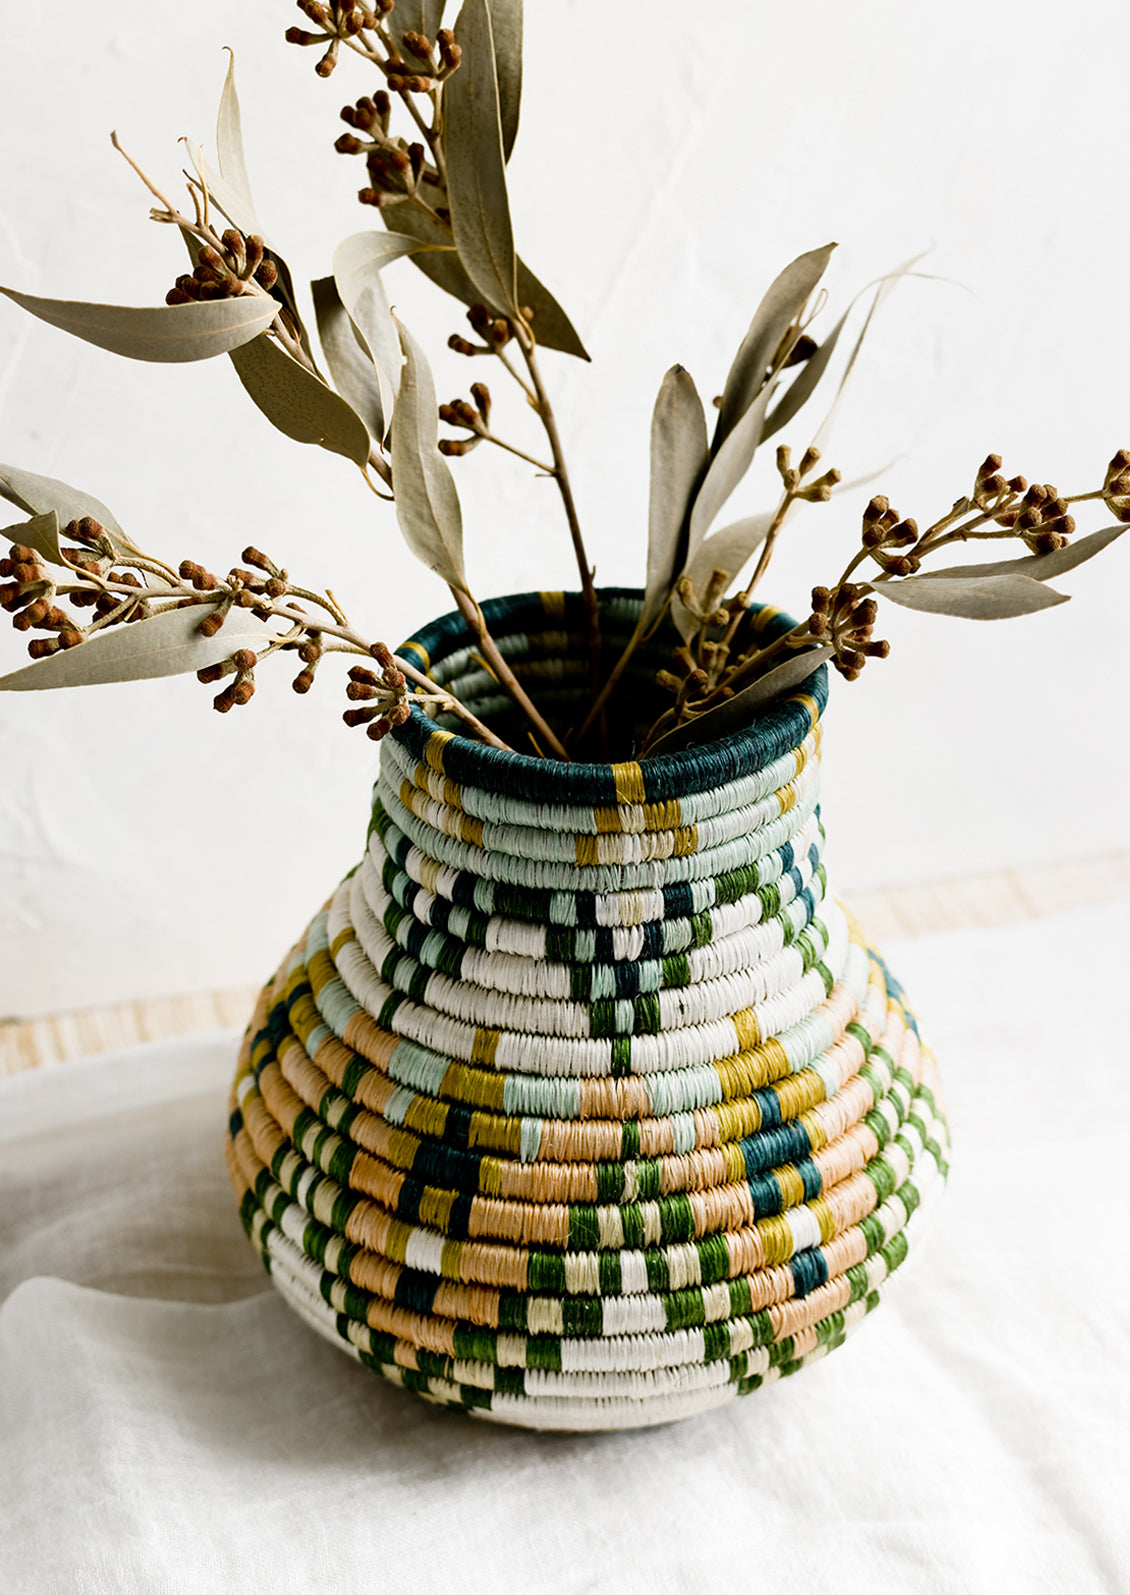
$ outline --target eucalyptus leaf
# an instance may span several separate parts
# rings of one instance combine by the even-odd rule
[[[109,509],[95,497],[55,479],[7,465],[0,465],[0,496],[34,517],[55,510],[61,527],[88,516],[97,521],[117,544],[125,549],[137,552],[136,546],[126,535]]]
[[[388,428],[378,373],[369,350],[356,331],[353,322],[341,301],[334,278],[324,278],[312,282],[311,289],[320,341],[335,387],[363,420],[371,437],[382,441]]]
[[[206,161],[200,147],[185,138],[184,143],[201,184],[207,193],[209,204],[219,210],[234,228],[246,236],[254,234],[263,241],[266,253],[279,273],[271,294],[288,309],[298,329],[301,343],[307,354],[311,352],[307,333],[299,310],[292,275],[285,259],[267,237],[257,221],[249,194],[245,197]],[[191,235],[186,235],[189,252],[195,263],[201,243]]]
[[[770,511],[742,519],[712,534],[701,543],[684,571],[691,579],[697,595],[701,597],[715,569],[726,571],[731,579],[736,578],[758,547],[764,542],[776,512]],[[700,622],[675,595],[671,605],[672,620],[684,641],[688,641],[698,629]]]
[[[0,544],[7,543],[21,545],[32,548],[46,561],[57,566],[63,566],[64,562],[59,543],[59,527],[57,511],[51,510],[34,516],[30,520],[14,524],[0,531]]]
[[[922,572],[918,579],[929,580],[961,578],[975,578],[1013,574],[1043,581],[1070,571],[1099,553],[1126,531],[1126,524],[1115,524],[1070,541],[1063,547],[1048,554],[1023,556],[1011,560],[956,566]]]
[[[241,382],[258,408],[276,428],[296,441],[321,446],[364,466],[368,460],[371,444],[366,424],[347,401],[281,349],[274,339],[263,336],[233,352],[232,359]]]
[[[895,582],[883,581],[874,584],[874,593],[913,610],[982,620],[1011,618],[1054,606],[1067,601],[1069,595],[1062,594],[1025,575],[1010,574],[970,578],[965,577],[911,576]]]
[[[483,297],[466,272],[455,248],[453,233],[449,223],[435,214],[433,210],[403,199],[381,207],[381,220],[398,234],[411,236],[431,248],[409,256],[414,266],[439,287],[467,306],[478,301]]]
[[[229,50],[229,64],[222,92],[217,120],[216,149],[220,172],[224,180],[246,205],[249,212],[253,214],[254,208],[243,148],[240,108],[234,79],[234,52]]]
[[[829,335],[806,362],[768,417],[763,437],[768,438],[789,423],[808,401],[825,373],[841,336],[858,301],[868,289],[864,289],[853,298],[847,309]],[[875,293],[862,329],[850,355],[829,414],[823,421],[818,435],[822,438],[826,434],[832,415],[839,403],[874,317],[884,300],[899,280],[910,273],[912,268],[924,255],[920,252],[881,278],[874,285]]]
[[[251,295],[172,306],[129,307],[39,298],[1,287],[0,291],[34,316],[96,346],[135,360],[176,363],[202,360],[235,350],[258,336],[273,319],[278,307],[271,299]]]
[[[523,41],[523,0],[488,0],[491,17],[504,161],[509,161],[517,135],[520,114]]]
[[[690,374],[679,364],[665,373],[653,411],[650,440],[651,457],[647,572],[645,594],[638,626],[645,632],[660,618],[686,557],[688,509],[708,456],[708,438],[704,407]]]
[[[437,446],[438,422],[434,380],[422,350],[398,319],[396,323],[405,358],[396,401],[391,441],[393,484],[397,517],[404,538],[414,555],[451,585],[466,592],[463,557],[461,508],[454,479]]]
[[[257,220],[250,194],[242,192],[207,161],[200,146],[186,137],[183,142],[199,182],[206,191],[210,204],[215,206],[232,226],[245,235],[264,236]]]
[[[334,275],[338,282],[339,292],[344,289],[343,302],[347,302],[371,277],[398,259],[415,253],[427,247],[420,238],[406,233],[369,231],[352,235],[341,242],[334,251]],[[449,236],[447,248],[454,249]]]
[[[650,747],[644,757],[648,759],[714,740],[752,724],[758,711],[802,684],[831,656],[833,650],[826,645],[797,652],[727,700],[666,733]]]
[[[450,225],[431,210],[426,210],[408,201],[401,201],[381,208],[381,218],[389,227],[431,246],[410,256],[413,265],[433,283],[465,305],[482,301],[482,293],[471,280],[459,259]],[[558,302],[520,259],[517,263],[517,291],[520,304],[531,310],[534,335],[540,347],[555,349],[586,361],[590,358],[568,317]]]
[[[771,389],[766,386],[757,396],[741,416],[714,456],[694,500],[691,514],[688,547],[689,556],[693,559],[699,546],[722,507],[746,473],[761,440]]]
[[[562,307],[549,291],[519,259],[517,263],[517,284],[518,298],[522,308],[532,311],[532,326],[535,339],[540,346],[557,350],[588,362],[590,358],[576,331]]]
[[[789,326],[799,314],[823,276],[836,245],[832,243],[819,249],[802,254],[782,271],[771,285],[754,315],[727,377],[717,420],[712,447],[716,454],[763,388],[772,362]]]
[[[418,239],[402,234],[372,232],[354,235],[342,242],[334,252],[333,270],[339,296],[375,366],[386,431],[392,415],[403,357],[399,339],[381,277],[383,267],[404,256],[413,254],[423,247]]]
[[[241,648],[260,649],[273,637],[269,627],[244,610],[232,610],[215,637],[203,637],[198,626],[212,606],[202,604],[183,609],[171,609],[132,624],[116,625],[93,635],[89,640],[0,678],[0,690],[19,691],[69,687],[154,678],[191,672],[219,662]]]
[[[398,0],[385,24],[400,53],[405,54],[403,40],[405,32],[414,31],[423,35],[434,45],[437,33],[442,23],[445,0]],[[416,59],[409,54],[409,61]]]
[[[464,0],[454,32],[463,52],[462,65],[445,83],[443,140],[453,235],[461,262],[487,304],[510,315],[517,312],[516,260],[506,185],[499,100],[490,9],[486,0]]]

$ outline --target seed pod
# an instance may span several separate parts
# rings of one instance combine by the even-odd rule
[[[314,69],[316,74],[322,78],[328,78],[332,73],[336,65],[339,48],[339,40],[335,37],[331,42],[325,54],[316,64]]]
[[[246,256],[243,276],[249,278],[255,275],[263,261],[265,246],[262,238],[253,234],[245,238],[245,248]]]

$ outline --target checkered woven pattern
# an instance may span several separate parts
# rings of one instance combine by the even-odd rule
[[[826,1355],[876,1304],[889,1276],[907,1257],[946,1172],[947,1133],[931,1060],[896,982],[827,889],[817,795],[824,669],[746,732],[701,748],[641,762],[563,765],[475,744],[418,712],[384,744],[367,851],[266,988],[248,1032],[233,1094],[228,1158],[248,1234],[285,1299],[316,1329],[391,1381],[481,1417],[547,1429],[617,1428],[664,1422],[738,1397]],[[514,668],[561,727],[574,723],[586,686],[581,617],[570,594],[529,594],[488,605],[488,621]],[[445,617],[400,648],[516,740],[521,733],[456,616]],[[639,595],[604,593],[605,642],[614,651],[633,627]],[[628,699],[644,724],[655,659],[644,654]],[[768,608],[754,618],[768,639],[791,622]]]

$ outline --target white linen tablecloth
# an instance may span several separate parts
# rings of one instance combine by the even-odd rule
[[[955,1139],[950,1185],[927,1243],[858,1334],[826,1361],[727,1408],[657,1430],[587,1436],[522,1433],[434,1409],[390,1386],[310,1333],[275,1295],[243,1236],[222,1162],[225,1102],[236,1038],[219,1034],[152,1045],[0,1080],[0,1588],[8,1595],[163,1595],[184,1592],[604,1592],[867,1595],[986,1591],[1069,1595],[1130,1590],[1130,1307],[1126,1128],[1130,1118],[1130,1056],[1123,998],[1130,955],[1130,903],[1083,909],[1016,927],[949,934],[885,948],[940,1059]]]

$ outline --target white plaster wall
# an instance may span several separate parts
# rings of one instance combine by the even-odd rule
[[[642,567],[650,406],[663,371],[678,359],[714,394],[763,287],[789,257],[834,237],[841,242],[828,282],[836,301],[921,248],[934,246],[927,268],[950,281],[904,284],[874,335],[828,457],[851,477],[896,459],[881,483],[901,512],[928,519],[953,501],[986,451],[1069,492],[1096,482],[1113,447],[1128,443],[1125,159],[1127,112],[1120,79],[1130,25],[1117,3],[801,3],[531,0],[523,129],[511,173],[518,246],[565,302],[595,358],[592,369],[551,361],[560,419],[600,580],[631,583]],[[265,675],[251,709],[219,718],[193,679],[0,699],[0,1013],[28,1013],[260,979],[362,848],[376,749],[340,725],[338,687],[295,699],[282,671]],[[358,167],[332,154],[337,107],[371,85],[342,70],[326,85],[281,37],[298,12],[260,0],[171,8],[123,0],[114,8],[76,7],[46,32],[34,7],[7,8],[0,72],[0,280],[39,294],[157,304],[181,264],[179,241],[146,222],[146,196],[108,144],[112,126],[153,174],[175,188],[180,134],[209,140],[229,43],[236,51],[250,167],[262,218],[302,280],[327,271],[334,242],[371,221],[352,200]],[[1065,579],[1076,601],[1047,614],[993,627],[885,611],[893,657],[850,688],[836,680],[828,728],[824,806],[839,883],[879,884],[1130,846],[1122,636],[1130,546]],[[134,365],[72,341],[0,303],[0,458],[65,479],[102,497],[141,544],[225,569],[250,538],[348,598],[357,619],[392,643],[447,605],[445,591],[401,549],[393,518],[338,459],[280,438],[246,401],[226,360],[180,368]],[[472,579],[480,594],[573,582],[552,490],[480,452],[462,468]],[[869,488],[798,521],[767,591],[788,608],[838,571]],[[436,349],[459,323],[457,309],[401,266],[392,280],[401,311]],[[467,364],[439,357],[441,391],[466,390]],[[732,502],[735,515],[756,508],[760,477]],[[4,669],[23,656],[12,635],[0,638]]]

